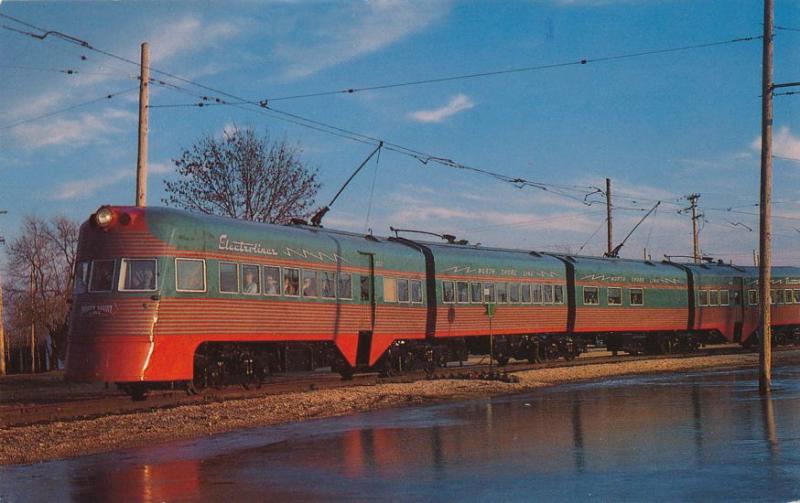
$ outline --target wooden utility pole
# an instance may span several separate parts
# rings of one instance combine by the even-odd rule
[[[31,349],[31,373],[36,373],[36,303],[35,280],[35,261],[31,263],[29,291],[30,295],[31,313],[30,337]]]
[[[772,77],[773,41],[773,0],[764,0],[764,18],[762,76],[761,178],[760,183],[760,256],[759,276],[761,319],[760,324],[759,383],[759,389],[762,394],[768,394],[771,390],[771,222],[772,162],[772,124],[773,120],[772,99],[773,90]]]
[[[0,278],[0,376],[5,375],[6,373],[6,358],[5,341],[3,315],[3,300],[2,281]],[[0,244],[3,242],[2,237],[0,237]]]
[[[687,197],[691,204],[690,208],[692,213],[693,239],[693,255],[694,263],[700,263],[700,258],[698,236],[698,229],[697,220],[703,216],[697,214],[697,201],[701,194],[694,193],[687,196]]]
[[[610,178],[606,178],[606,188],[607,210],[607,253],[611,254],[614,246],[613,241],[612,208],[611,182]]]
[[[150,68],[149,67],[149,46],[147,42],[141,44],[141,59],[140,82],[139,105],[138,151],[137,166],[136,195],[136,206],[141,207],[146,206],[147,192],[147,164],[148,142],[148,117]]]
[[[3,311],[4,307],[3,298],[3,291],[2,278],[0,275],[0,376],[5,375],[6,373],[6,354],[5,343],[4,324]],[[6,243],[2,235],[0,235],[0,245]],[[6,213],[6,211],[0,211],[0,215]]]

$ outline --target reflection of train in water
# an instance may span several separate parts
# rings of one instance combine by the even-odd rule
[[[241,378],[256,380],[268,372],[330,365],[345,376],[366,366],[390,373],[416,366],[430,367],[489,352],[490,332],[493,336],[496,360],[576,357],[588,339],[603,335],[610,350],[635,353],[686,350],[714,337],[746,344],[757,338],[757,270],[722,264],[699,265],[574,256],[453,244],[428,243],[400,237],[384,238],[301,225],[279,226],[197,215],[165,208],[102,207],[81,227],[66,371],[69,378],[117,382],[136,396],[150,388],[176,382],[206,384]],[[778,268],[773,269],[775,293],[772,317],[778,337],[790,336],[800,323],[800,268]]]

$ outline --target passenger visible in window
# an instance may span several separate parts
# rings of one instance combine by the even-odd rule
[[[255,295],[259,293],[260,289],[258,267],[256,266],[243,265],[242,268],[243,275],[242,282],[242,294]]]
[[[450,281],[445,281],[441,283],[443,288],[442,295],[442,299],[444,303],[453,303],[455,300],[455,290],[454,283]]]
[[[264,267],[264,293],[267,295],[279,295],[279,279],[280,269],[277,267]]]
[[[308,297],[317,297],[317,290],[316,271],[312,271],[304,270],[303,273],[303,289],[302,287],[303,296]]]
[[[283,285],[284,295],[293,296],[299,295],[299,271],[296,269],[290,269],[286,268],[288,269],[284,269],[284,280]]]

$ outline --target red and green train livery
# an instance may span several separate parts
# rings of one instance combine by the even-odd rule
[[[598,336],[606,338],[610,349],[629,351],[668,351],[676,345],[689,346],[712,334],[746,344],[757,327],[756,270],[721,264],[693,265],[574,256],[456,244],[429,243],[401,237],[386,238],[303,225],[280,226],[193,214],[173,209],[103,206],[81,226],[67,358],[67,376],[72,379],[117,382],[135,392],[167,383],[201,381],[225,366],[228,374],[252,375],[287,369],[299,361],[304,367],[332,366],[346,376],[356,368],[377,367],[390,373],[418,363],[433,365],[489,352],[491,339],[495,356],[501,362],[511,357],[535,360],[544,356],[577,356],[583,340]],[[800,324],[800,268],[775,268],[774,323],[788,333]]]

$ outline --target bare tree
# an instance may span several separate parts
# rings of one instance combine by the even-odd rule
[[[79,227],[78,223],[63,217],[54,217],[48,221],[30,216],[24,220],[22,232],[9,246],[9,257],[6,278],[7,286],[6,290],[9,316],[8,323],[13,340],[18,344],[29,344],[32,337],[36,345],[49,336],[50,348],[50,368],[57,367],[57,360],[64,358],[68,328],[69,306],[68,301],[71,296]]]
[[[207,134],[189,149],[184,150],[178,159],[173,159],[180,178],[173,181],[165,180],[164,187],[169,196],[161,200],[166,204],[198,212],[272,223],[286,223],[293,217],[308,217],[312,212],[315,197],[320,186],[317,180],[317,170],[309,168],[300,158],[302,152],[299,146],[288,144],[286,140],[271,141],[268,133],[259,138],[252,128],[241,128],[235,126],[230,130],[225,130],[222,140]]]

